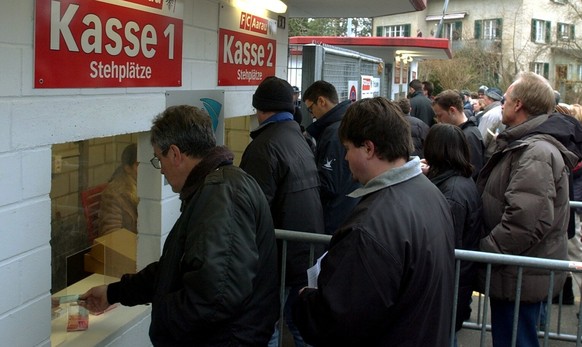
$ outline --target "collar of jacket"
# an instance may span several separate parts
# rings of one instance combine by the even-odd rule
[[[470,126],[474,126],[476,127],[478,126],[476,118],[473,116],[469,117],[468,117],[467,121],[459,125],[460,128],[463,129],[464,129]]]
[[[430,181],[437,186],[451,177],[456,176],[462,176],[457,171],[450,169],[449,169],[437,174],[436,176],[432,177],[429,178]]]
[[[226,146],[216,146],[208,152],[196,166],[192,170],[188,176],[180,193],[180,198],[182,201],[181,211],[194,194],[204,182],[208,174],[222,166],[228,165],[232,165],[234,157],[234,155]]]
[[[494,102],[486,106],[483,110],[484,113],[486,113],[492,109],[497,106],[501,106],[501,102],[499,101],[494,101]]]
[[[536,117],[531,117],[526,121],[520,124],[510,127],[506,128],[503,132],[498,135],[496,139],[496,145],[495,152],[503,151],[514,148],[521,145],[520,141],[534,129],[538,127],[548,119],[548,115],[546,114],[535,116]]]
[[[410,99],[411,99],[419,95],[423,96],[424,98],[424,93],[421,91],[416,91],[410,95]]]
[[[271,124],[280,122],[293,121],[293,115],[289,112],[283,111],[285,112],[281,112],[274,114],[261,123],[260,124],[257,128],[251,131],[250,134],[251,138],[253,139],[266,127]]]
[[[480,172],[477,182],[478,190],[482,192],[488,177],[494,167],[508,151],[512,151],[521,147],[527,146],[532,142],[541,139],[545,140],[556,146],[561,153],[567,166],[573,168],[579,160],[578,154],[571,149],[575,147],[582,151],[582,127],[579,123],[557,118],[556,120],[550,120],[557,116],[544,114],[537,116],[531,117],[525,122],[515,126],[507,128],[497,136],[496,140],[494,153]],[[560,137],[558,133],[566,134],[570,132],[573,134]],[[559,125],[563,121],[567,122]],[[573,138],[577,139],[571,142]],[[570,122],[570,126],[566,125]]]
[[[347,109],[351,104],[351,100],[345,100],[335,106],[319,119],[307,127],[307,132],[318,141],[326,127],[335,122],[341,121]]]
[[[406,163],[403,166],[388,170],[367,182],[366,185],[353,191],[353,192],[347,195],[353,198],[359,198],[385,188],[408,180],[422,173],[420,165],[420,157],[414,156]]]

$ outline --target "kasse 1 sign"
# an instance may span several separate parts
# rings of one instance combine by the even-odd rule
[[[36,7],[35,52],[35,88],[113,87],[181,86],[182,49],[182,20],[176,18],[123,6],[124,2],[120,1],[114,4],[97,1],[67,0],[37,0]]]

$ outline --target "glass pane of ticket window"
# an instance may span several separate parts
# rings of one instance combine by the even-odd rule
[[[67,289],[82,281],[90,281],[94,284],[111,282],[125,273],[132,273],[136,271],[137,197],[137,135],[129,134],[53,145],[52,149],[51,226],[52,270],[52,294],[76,294]]]

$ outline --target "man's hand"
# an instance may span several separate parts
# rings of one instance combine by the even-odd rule
[[[428,172],[430,167],[427,162],[426,159],[422,159],[420,160],[421,164],[421,169],[423,174],[426,175],[427,175]]]
[[[80,296],[79,300],[79,304],[87,309],[91,312],[99,313],[107,309],[110,305],[107,299],[107,285],[100,285],[92,288],[88,291]]]

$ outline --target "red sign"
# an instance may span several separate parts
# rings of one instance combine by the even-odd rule
[[[258,85],[266,76],[275,75],[276,49],[276,40],[247,34],[235,31],[224,29],[219,29],[218,86]]]
[[[245,12],[241,12],[240,29],[267,35],[268,31],[268,20]]]
[[[153,8],[162,9],[163,5],[163,4],[162,0],[123,0],[126,1],[151,7]]]
[[[132,87],[181,86],[182,68],[182,39],[183,23],[181,19],[164,15],[159,11],[151,10],[147,12],[124,6],[125,1],[119,1],[115,4],[92,0],[36,0],[35,37],[35,88]],[[130,0],[143,5],[152,2],[148,7],[157,7],[158,0]]]

